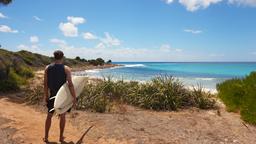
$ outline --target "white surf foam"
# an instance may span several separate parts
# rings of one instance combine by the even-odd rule
[[[143,64],[128,64],[124,65],[124,67],[145,67],[145,65]]]
[[[94,69],[90,70],[85,70],[86,73],[97,73],[101,70],[97,69]]]
[[[210,81],[214,80],[216,78],[194,78],[197,80]]]

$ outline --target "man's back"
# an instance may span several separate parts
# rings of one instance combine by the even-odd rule
[[[65,66],[63,64],[59,64],[53,63],[54,64],[50,64],[47,69],[48,85],[49,90],[50,88],[50,92],[51,96],[55,96],[62,85],[67,81],[66,79]]]

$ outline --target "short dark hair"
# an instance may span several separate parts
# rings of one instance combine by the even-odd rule
[[[63,58],[64,54],[62,51],[58,50],[54,51],[53,55],[54,53],[54,58],[55,60],[59,60]]]

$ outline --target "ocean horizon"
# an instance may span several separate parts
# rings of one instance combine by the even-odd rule
[[[217,84],[222,82],[228,79],[237,78],[242,78],[249,74],[256,69],[256,62],[113,62],[113,64],[117,64],[122,65],[116,67],[105,69],[88,70],[83,72],[75,73],[78,74],[84,74],[93,77],[101,78],[110,76],[114,79],[119,80],[124,79],[122,80],[144,81],[148,81],[157,76],[162,75],[169,75],[180,80],[185,86],[197,86],[199,85],[207,89],[215,90]]]

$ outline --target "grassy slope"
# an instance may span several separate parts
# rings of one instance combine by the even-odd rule
[[[8,65],[12,64],[14,60],[17,60],[23,64],[28,65],[26,66],[36,67],[40,67],[44,66],[48,64],[52,61],[52,58],[50,57],[35,53],[34,53],[27,51],[21,50],[23,51],[14,52],[3,49],[0,49],[0,68],[4,67],[2,66],[4,65]],[[65,64],[70,65],[81,65],[85,64],[85,63],[78,61],[74,59],[70,59],[69,58],[65,59]]]
[[[19,88],[22,85],[26,84],[26,79],[27,79],[34,76],[32,68],[41,68],[45,66],[51,62],[52,58],[47,56],[22,50],[23,51],[14,52],[3,49],[0,49],[0,91],[6,91],[15,90]],[[78,66],[87,65],[88,63],[83,62],[73,59],[67,59],[69,58],[65,59],[65,64],[70,66],[72,65],[73,66],[77,65]]]

